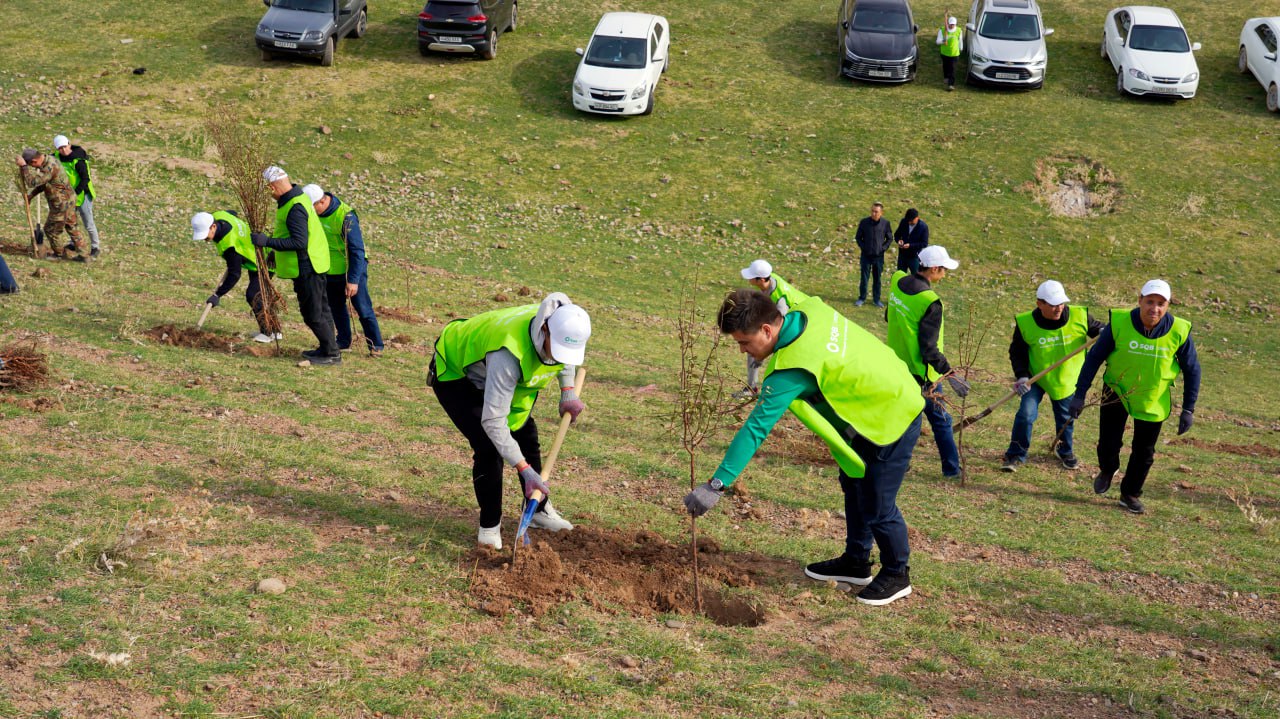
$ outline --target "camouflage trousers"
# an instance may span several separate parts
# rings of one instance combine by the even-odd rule
[[[78,226],[78,217],[76,209],[74,194],[67,198],[46,191],[46,197],[48,201],[49,213],[44,225],[46,240],[49,244],[49,250],[56,255],[63,255],[63,247],[59,244],[61,235],[64,230],[76,251],[83,254],[85,250],[85,239]]]

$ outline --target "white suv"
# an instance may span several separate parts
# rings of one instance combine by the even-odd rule
[[[1038,88],[1043,85],[1047,62],[1047,51],[1045,38],[1054,32],[1053,28],[1044,29],[1040,10],[1036,0],[973,0],[966,29],[965,42],[969,58],[967,80],[971,84],[987,84],[1025,88]]]
[[[653,111],[656,85],[669,64],[669,25],[663,16],[626,12],[610,12],[602,17],[585,52],[581,47],[575,51],[582,57],[572,83],[572,99],[575,108],[583,112],[625,115],[649,114]]]

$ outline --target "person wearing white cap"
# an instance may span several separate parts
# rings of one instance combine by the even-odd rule
[[[944,353],[944,322],[942,301],[931,287],[947,275],[947,271],[958,268],[959,263],[950,257],[944,246],[930,245],[919,253],[920,270],[914,274],[899,270],[891,277],[889,301],[885,316],[888,326],[886,342],[906,365],[926,396],[923,412],[930,423],[941,460],[943,477],[959,477],[961,472],[959,453],[953,436],[951,416],[946,410],[940,397],[943,393],[941,381],[944,377],[959,396],[967,396],[969,384],[954,373]]]
[[[1090,337],[1096,337],[1104,325],[1090,316],[1086,307],[1071,304],[1063,285],[1055,280],[1046,280],[1036,290],[1036,309],[1016,315],[1009,356],[1015,378],[1013,389],[1022,399],[1014,420],[1010,442],[1002,460],[1002,471],[1013,472],[1026,461],[1040,402],[1047,394],[1052,407],[1057,433],[1056,453],[1065,468],[1075,470],[1079,464],[1073,450],[1073,425],[1070,414],[1070,403],[1084,358],[1083,353],[1077,354],[1032,384],[1029,379],[1084,346]]]
[[[336,329],[336,339],[339,350],[349,350],[352,342],[352,334],[348,298],[355,309],[364,334],[366,347],[372,357],[380,357],[385,346],[368,288],[367,263],[362,232],[358,216],[353,208],[316,184],[309,184],[301,188],[312,203],[326,234],[330,256],[330,266],[326,279],[327,298]]]
[[[1120,487],[1120,506],[1139,515],[1146,510],[1140,498],[1154,458],[1155,448],[1163,423],[1171,413],[1171,385],[1178,374],[1183,374],[1183,398],[1178,428],[1179,436],[1191,429],[1200,386],[1201,371],[1189,321],[1170,314],[1171,288],[1166,281],[1155,278],[1141,287],[1138,307],[1131,310],[1118,309],[1110,311],[1110,322],[1101,332],[1096,343],[1088,352],[1080,372],[1070,410],[1072,418],[1078,418],[1084,409],[1088,391],[1098,370],[1106,363],[1099,413],[1098,473],[1094,481],[1094,492],[1100,495],[1108,491],[1120,466],[1120,453],[1127,421],[1131,416],[1134,426],[1131,453]]]
[[[963,33],[958,26],[957,19],[944,11],[945,27],[939,29],[935,43],[940,47],[940,53],[942,62],[943,76],[948,91],[953,91],[955,86],[955,67],[958,59],[963,49]]]
[[[93,213],[93,205],[96,194],[90,172],[91,158],[81,146],[71,144],[65,135],[56,135],[53,140],[54,146],[59,155],[58,159],[70,178],[72,187],[76,194],[76,209],[84,228],[84,232],[88,234],[91,248],[90,257],[97,258],[100,254],[100,239]]]
[[[222,210],[211,213],[198,211],[191,219],[193,240],[199,242],[205,241],[213,243],[227,266],[222,281],[205,302],[217,308],[221,299],[236,286],[244,270],[250,275],[244,297],[259,327],[259,332],[253,339],[261,344],[284,338],[281,333],[270,331],[266,324],[266,318],[262,311],[261,287],[255,249],[252,243],[250,226],[233,211]]]
[[[798,304],[810,296],[798,290],[781,277],[774,275],[772,265],[764,259],[756,259],[739,272],[743,278],[769,297],[784,316],[792,305]],[[746,399],[755,395],[759,387],[759,371],[762,364],[747,354],[747,388],[732,395],[738,399]]]
[[[315,349],[302,352],[302,356],[313,365],[336,365],[342,362],[336,341],[335,328],[326,293],[326,275],[331,265],[329,247],[324,228],[310,200],[297,185],[293,184],[285,171],[277,166],[269,166],[262,174],[277,202],[273,234],[251,233],[253,245],[274,249],[276,276],[293,281],[300,313],[320,345]]]
[[[479,507],[478,543],[501,549],[502,483],[504,461],[516,470],[527,502],[536,489],[544,498],[532,518],[532,526],[552,531],[571,530],[574,526],[560,515],[547,498],[550,491],[541,477],[541,457],[536,423],[531,413],[540,391],[557,377],[561,392],[558,413],[576,419],[585,408],[574,387],[576,367],[582,363],[592,326],[587,311],[556,291],[537,304],[495,310],[447,324],[437,340],[427,379],[446,414],[468,441],[473,452],[472,482]]]

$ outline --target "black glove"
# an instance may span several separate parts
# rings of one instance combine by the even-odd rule
[[[683,501],[690,514],[695,517],[701,516],[711,509],[723,496],[723,489],[714,489],[710,481],[697,487],[686,496]]]
[[[962,398],[966,397],[970,389],[969,383],[957,375],[951,374],[946,377],[947,381],[958,396]]]
[[[268,236],[262,233],[253,232],[251,235],[252,244],[259,247],[266,247],[268,242]]]
[[[216,307],[219,306],[220,298],[216,293],[211,295],[206,301],[206,304]]]
[[[1085,398],[1076,395],[1072,400],[1069,407],[1069,412],[1070,416],[1073,420],[1079,417],[1083,410],[1085,403]]]
[[[1181,413],[1178,428],[1177,434],[1180,435],[1184,434],[1192,428],[1194,420],[1192,411],[1184,409]]]

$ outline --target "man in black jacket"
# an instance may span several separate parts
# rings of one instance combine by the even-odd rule
[[[868,279],[874,272],[873,297],[875,306],[884,307],[881,298],[881,286],[884,263],[884,253],[893,242],[893,233],[889,221],[883,217],[883,205],[877,201],[872,207],[870,216],[860,221],[855,234],[855,241],[860,251],[860,273],[859,296],[855,304],[860,307],[865,303]]]
[[[909,208],[894,233],[894,238],[899,248],[897,258],[897,269],[912,273],[919,271],[919,252],[928,246],[930,234],[928,225],[919,217],[919,212],[914,208]]]

